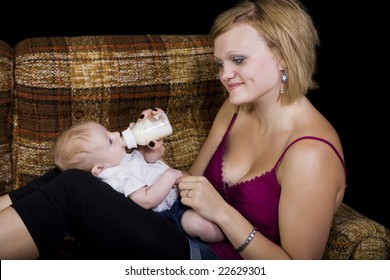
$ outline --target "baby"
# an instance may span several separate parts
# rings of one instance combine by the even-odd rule
[[[113,188],[127,197],[145,209],[151,209],[170,219],[174,222],[191,237],[198,237],[205,242],[217,242],[224,238],[223,234],[217,226],[201,217],[194,211],[183,206],[178,198],[178,192],[176,187],[177,181],[182,175],[181,171],[170,167],[161,160],[164,149],[160,152],[159,159],[153,158],[153,162],[147,162],[143,153],[144,149],[134,150],[129,153],[126,152],[126,145],[119,132],[110,132],[102,125],[93,121],[84,121],[73,125],[65,130],[60,134],[52,148],[53,161],[60,170],[76,168],[86,171],[106,182]],[[181,227],[181,217],[185,211],[191,211],[191,215],[183,215],[192,220],[186,223],[186,229]]]

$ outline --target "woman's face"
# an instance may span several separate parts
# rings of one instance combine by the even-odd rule
[[[281,82],[281,70],[283,69],[278,59],[267,45],[263,37],[252,27],[246,24],[240,24],[236,25],[230,30],[216,38],[214,45],[214,54],[219,70],[219,79],[228,91],[230,102],[235,105],[247,103],[255,103],[265,99],[269,99],[276,100],[278,96]]]

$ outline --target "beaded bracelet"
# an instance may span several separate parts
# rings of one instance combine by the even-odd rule
[[[255,227],[253,227],[253,229],[249,235],[243,243],[238,247],[234,249],[236,252],[241,253],[248,245],[252,240],[256,234],[257,232],[257,228]]]

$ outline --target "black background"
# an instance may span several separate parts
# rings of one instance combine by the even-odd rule
[[[356,1],[343,0],[342,7],[328,1],[315,0],[303,0],[303,4],[307,7],[319,30],[321,42],[318,52],[318,71],[315,77],[320,85],[320,90],[313,91],[309,96],[314,105],[326,116],[340,134],[344,149],[348,172],[348,185],[344,201],[366,215],[390,228],[388,191],[389,181],[387,176],[388,158],[387,123],[389,110],[385,101],[389,93],[388,72],[384,60],[387,52],[383,51],[385,28],[378,22],[380,7],[366,5],[362,7],[357,6]],[[111,0],[101,4],[94,2],[65,2],[53,1],[51,5],[31,2],[26,4],[16,2],[3,11],[0,20],[0,39],[13,46],[18,42],[29,37],[129,34],[207,34],[213,20],[217,14],[234,4],[238,0],[199,0],[197,1],[159,1],[155,3],[150,1],[132,1],[117,3]]]

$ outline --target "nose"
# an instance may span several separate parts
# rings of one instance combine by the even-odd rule
[[[230,82],[229,81],[234,78],[235,74],[235,72],[233,68],[232,67],[228,67],[225,63],[225,65],[224,67],[220,69],[219,76],[221,80]]]

